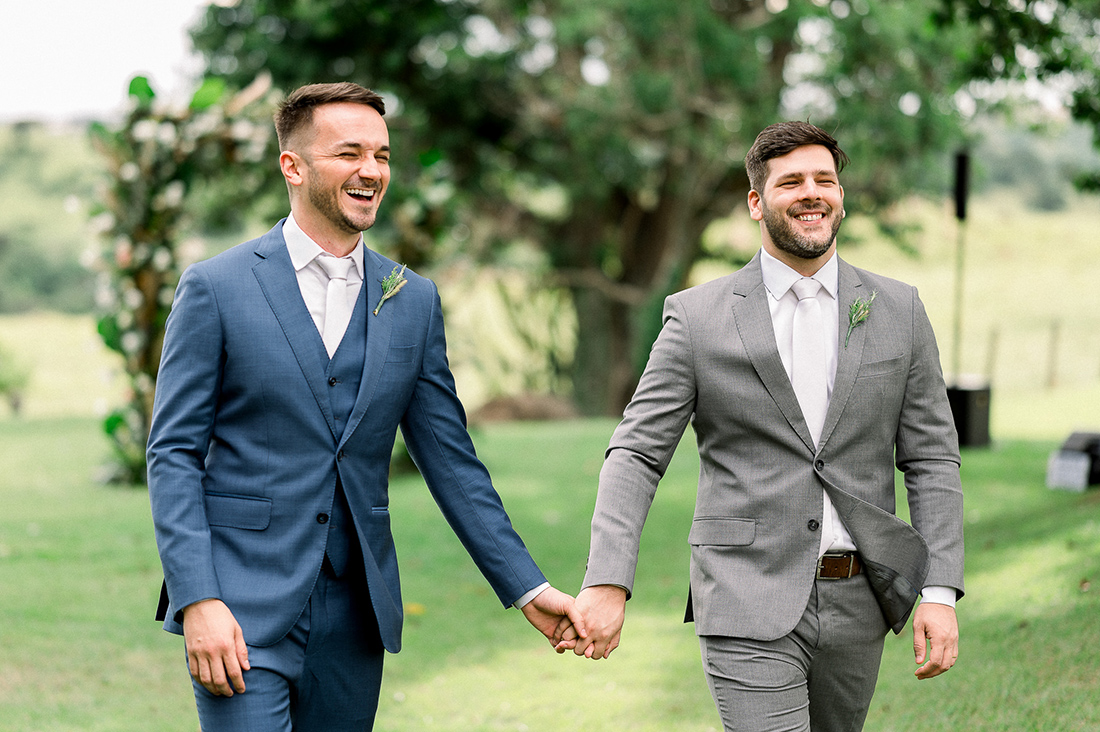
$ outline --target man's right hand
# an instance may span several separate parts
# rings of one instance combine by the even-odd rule
[[[626,589],[615,585],[596,585],[584,589],[576,596],[575,607],[584,617],[588,635],[587,639],[579,639],[573,648],[574,654],[596,660],[607,658],[619,644],[621,631],[625,618]],[[566,646],[564,641],[560,645],[564,651]]]
[[[246,690],[242,672],[249,669],[248,654],[242,630],[229,609],[220,599],[209,599],[194,603],[183,609],[183,625],[190,675],[213,695],[231,697],[235,692],[242,693]]]

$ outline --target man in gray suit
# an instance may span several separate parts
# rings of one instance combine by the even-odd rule
[[[932,330],[916,291],[910,286],[852,267],[837,257],[835,237],[845,214],[839,172],[848,159],[832,136],[809,123],[789,122],[765,128],[747,154],[750,216],[761,223],[762,250],[739,272],[667,298],[662,327],[639,386],[610,442],[600,477],[585,584],[577,600],[590,636],[572,649],[592,659],[606,658],[617,645],[635,573],[640,535],[655,490],[689,421],[696,433],[701,469],[692,529],[688,620],[694,620],[710,689],[727,730],[859,730],[873,694],[886,632],[903,630],[919,594],[923,596],[912,620],[918,679],[932,678],[950,669],[958,656],[958,632],[954,603],[963,593],[962,501],[958,445]],[[895,516],[894,464],[904,475],[912,526]]]

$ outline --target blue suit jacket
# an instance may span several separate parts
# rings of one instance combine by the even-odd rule
[[[188,268],[181,279],[167,325],[148,451],[149,491],[169,604],[165,628],[179,634],[180,608],[209,597],[224,600],[241,625],[249,645],[273,645],[289,631],[303,610],[321,568],[329,526],[317,516],[331,513],[338,474],[354,517],[364,557],[366,578],[384,646],[397,653],[403,616],[396,554],[390,528],[388,481],[390,458],[398,427],[441,510],[505,606],[546,581],[512,527],[487,472],[475,454],[447,360],[440,301],[434,283],[407,270],[408,284],[375,315],[370,313],[382,295],[381,280],[396,264],[368,249],[361,296],[367,300],[367,345],[361,389],[345,431],[337,434],[329,399],[319,334],[305,306],[279,223],[268,234]]]

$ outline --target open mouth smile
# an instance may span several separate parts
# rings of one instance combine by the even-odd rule
[[[355,188],[348,188],[344,190],[348,195],[358,200],[369,202],[373,201],[376,193],[375,189]]]

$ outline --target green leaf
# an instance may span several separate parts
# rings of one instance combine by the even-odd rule
[[[147,108],[151,105],[156,95],[147,77],[138,75],[131,80],[129,87],[129,96],[134,97],[140,108]]]
[[[193,111],[203,111],[215,105],[221,101],[225,94],[227,86],[225,81],[222,79],[208,77],[204,79],[201,85],[192,97],[189,108]]]

